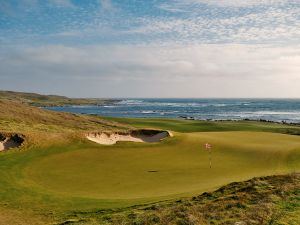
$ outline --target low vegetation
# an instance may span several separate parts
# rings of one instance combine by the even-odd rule
[[[36,106],[48,107],[53,106],[77,105],[103,105],[112,104],[119,101],[119,100],[106,99],[88,98],[69,98],[64,96],[52,95],[44,95],[33,93],[16,92],[10,91],[0,91],[0,99],[4,99],[14,101],[16,101]]]
[[[115,118],[105,117],[105,119],[112,121],[116,121],[125,124],[132,125],[136,127],[148,127],[169,130],[175,131],[183,133],[198,132],[217,132],[240,131],[256,131],[278,133],[296,135],[300,135],[300,124],[295,124],[277,123],[265,121],[252,121],[248,120],[236,121],[210,121],[192,120],[182,119],[160,118]]]
[[[106,120],[99,117],[83,115],[68,113],[63,113],[50,111],[13,101],[3,100],[0,99],[0,129],[3,131],[7,131],[12,132],[16,131],[20,132],[31,131],[61,132],[72,131],[85,131],[108,130],[120,130],[126,129],[131,126],[125,126],[120,123]]]
[[[282,175],[257,178],[242,182],[235,182],[222,187],[215,191],[210,193],[206,192],[198,196],[187,199],[184,199],[171,202],[154,204],[147,206],[128,209],[111,215],[104,215],[98,218],[94,214],[94,221],[98,220],[99,224],[129,225],[133,224],[138,225],[162,225],[167,224],[190,225],[206,225],[210,224],[227,225],[280,225],[288,224],[298,225],[300,221],[300,174],[293,173],[288,175]],[[86,222],[88,224],[91,219],[87,217]]]
[[[299,220],[299,174],[275,176],[270,175],[293,173],[300,171],[300,127],[294,125],[247,121],[224,121],[214,122],[168,119],[122,119],[54,112],[31,106],[14,100],[0,99],[0,134],[17,134],[25,138],[20,148],[13,148],[0,154],[0,224],[10,225],[21,224],[151,224],[234,224],[238,225],[263,224],[296,224]],[[100,132],[126,132],[136,128],[150,128],[171,131],[174,136],[155,143],[141,143],[123,142],[108,146],[96,144],[86,139],[86,134]],[[212,156],[212,169],[209,165],[209,153],[202,148],[207,141],[213,145]],[[240,182],[225,185],[232,182]]]

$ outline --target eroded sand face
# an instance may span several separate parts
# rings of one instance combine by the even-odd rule
[[[86,135],[87,139],[94,142],[105,145],[111,145],[115,144],[120,141],[141,142],[153,143],[161,141],[161,140],[172,136],[171,132],[166,131],[148,130],[133,130],[135,131],[125,132],[114,132],[110,133],[106,132],[96,133],[90,133]]]
[[[9,150],[9,149],[18,147],[23,143],[24,139],[20,135],[16,134],[1,134],[0,132],[0,151],[2,151]]]

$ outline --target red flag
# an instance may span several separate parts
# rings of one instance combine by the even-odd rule
[[[208,143],[205,144],[205,149],[208,150],[210,150],[212,147],[212,145]]]

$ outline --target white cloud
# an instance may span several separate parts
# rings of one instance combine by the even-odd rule
[[[299,44],[300,28],[299,16],[300,12],[300,4],[293,0],[263,0],[259,1],[215,0],[171,0],[158,6],[173,13],[169,14],[161,13],[152,13],[157,7],[150,9],[144,14],[135,13],[142,6],[138,4],[131,6],[136,8],[134,12],[122,9],[122,4],[115,4],[110,0],[98,0],[99,7],[86,8],[76,4],[76,10],[59,14],[60,22],[43,27],[34,23],[24,25],[20,18],[18,28],[4,28],[0,40],[5,45],[40,43],[60,43],[65,44],[76,43],[140,43],[168,44],[173,43],[245,43],[260,44],[264,43],[281,44]],[[71,0],[47,0],[49,4],[45,7],[60,5],[65,7],[74,5]],[[209,4],[231,5],[241,6],[247,4],[254,8],[236,9],[231,7],[223,8],[212,6]],[[42,21],[51,21],[50,15],[43,15],[43,10],[36,10],[34,15]],[[42,5],[40,1],[34,0],[20,0],[20,5]],[[3,4],[2,10],[9,12],[12,4]],[[256,7],[258,3],[265,4],[264,7]],[[204,6],[198,3],[206,3],[210,5]],[[34,14],[27,11],[28,15]],[[7,27],[11,26],[7,23]]]
[[[298,85],[300,81],[300,47],[276,47],[261,45],[257,46],[245,45],[193,45],[185,46],[174,45],[165,47],[145,46],[99,46],[77,47],[52,46],[37,48],[30,48],[19,51],[12,52],[0,60],[0,88],[22,84],[26,87],[37,87],[37,83],[46,90],[53,91],[53,87],[46,86],[54,82],[64,86],[64,94],[81,96],[86,94],[90,96],[125,97],[131,96],[140,97],[266,97],[299,97],[300,93]],[[32,81],[32,84],[26,84],[26,80]]]
[[[179,0],[181,1],[175,0],[174,3],[178,5],[176,6],[182,6],[188,4],[197,4],[201,3],[205,4],[210,5],[225,7],[245,7],[263,5],[268,5],[281,4],[286,2],[289,0]],[[174,10],[175,6],[173,9]]]
[[[300,12],[300,7],[287,7],[283,8],[277,7],[268,7],[263,10],[253,10],[246,13],[236,14],[231,13],[229,16],[222,16],[222,13],[216,12],[209,17],[205,17],[200,12],[186,18],[174,17],[168,18],[151,17],[141,19],[141,25],[132,29],[131,32],[139,34],[146,34],[151,36],[169,34],[168,41],[180,41],[185,43],[189,43],[193,42],[198,43],[221,43],[219,42],[232,43],[299,43],[300,29],[300,25],[298,16]],[[205,9],[200,9],[198,10],[204,14],[207,12],[211,13],[214,11],[202,11]]]

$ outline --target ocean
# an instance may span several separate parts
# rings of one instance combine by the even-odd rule
[[[47,107],[47,109],[58,111],[87,114],[106,116],[117,117],[153,118],[181,118],[201,120],[243,120],[247,119],[252,120],[265,120],[277,122],[300,123],[300,99],[123,99],[119,102],[111,105],[97,106],[73,106]]]

